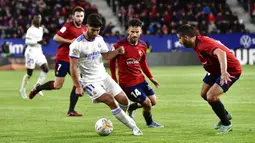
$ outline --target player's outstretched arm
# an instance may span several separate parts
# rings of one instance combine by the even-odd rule
[[[66,39],[62,37],[57,34],[55,34],[53,38],[53,40],[60,43],[64,43],[71,44],[72,43],[74,39],[71,40],[67,39]]]
[[[31,38],[27,37],[25,40],[25,44],[28,45],[35,45],[39,43],[35,40]]]
[[[146,57],[144,56],[141,60],[140,64],[143,72],[150,80],[154,85],[157,89],[159,86],[159,82],[158,84],[157,80],[154,79],[151,72],[150,71],[150,70],[146,61]]]
[[[74,86],[76,87],[76,95],[81,96],[82,96],[84,91],[83,90],[83,89],[80,84],[79,81],[77,67],[79,60],[79,59],[74,58],[70,57],[70,71]]]
[[[124,54],[125,53],[124,48],[125,47],[121,47],[112,51],[110,51],[106,53],[102,53],[102,56],[105,58],[103,59],[110,60],[114,58],[118,55],[120,54]]]
[[[235,77],[230,75],[227,71],[227,59],[226,52],[220,49],[220,48],[216,48],[218,49],[214,50],[213,54],[217,56],[220,64],[221,72],[221,79],[220,83],[222,86],[225,82],[225,84],[229,81],[231,81],[231,78],[235,78]]]

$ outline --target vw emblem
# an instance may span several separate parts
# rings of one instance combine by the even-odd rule
[[[251,46],[252,42],[252,41],[251,37],[247,35],[243,35],[240,39],[240,43],[243,47],[244,45],[244,48],[249,48]]]

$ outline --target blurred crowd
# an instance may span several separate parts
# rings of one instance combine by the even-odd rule
[[[0,38],[22,38],[31,24],[31,22],[33,15],[38,13],[42,15],[42,25],[44,28],[45,36],[52,37],[61,26],[66,22],[71,21],[71,12],[73,8],[77,5],[82,6],[85,10],[85,15],[84,24],[86,23],[86,19],[89,14],[94,13],[98,13],[98,10],[96,6],[85,0],[11,0],[0,0]],[[105,24],[105,19],[104,22]]]
[[[130,18],[139,18],[145,23],[143,28],[144,34],[153,35],[161,35],[174,34],[179,26],[185,23],[193,24],[199,33],[203,34],[218,33],[224,33],[247,32],[242,21],[238,19],[236,13],[231,11],[225,0],[150,0],[106,0],[109,6],[112,7],[113,11],[119,19],[120,23],[124,26],[126,26],[127,22]],[[87,16],[92,13],[98,13],[98,10],[96,6],[85,0],[12,0],[14,1],[6,0],[0,0],[0,38],[24,38],[26,31],[31,24],[32,16],[38,13],[42,15],[42,24],[46,36],[52,37],[63,24],[71,20],[71,10],[77,5],[82,6],[85,10],[85,18],[84,23],[85,25]],[[120,32],[112,33],[114,26],[111,22],[107,25],[104,25],[100,34],[106,36],[120,36]],[[251,6],[247,9],[250,11],[251,17],[255,17],[255,0],[249,0]],[[238,0],[240,4],[246,7],[246,0]],[[106,19],[103,18],[104,24]]]
[[[255,0],[238,0],[239,4],[243,6],[242,7],[246,10],[245,11],[249,12],[249,13],[251,17],[251,21],[254,22],[255,22]]]
[[[219,33],[228,33],[247,32],[242,21],[243,20],[238,20],[236,13],[231,11],[230,8],[226,2],[226,0],[107,0],[108,5],[112,7],[114,13],[119,17],[119,21],[124,25],[126,25],[126,22],[131,18],[138,18],[142,20],[144,24],[143,30],[145,34],[152,35],[164,35],[171,34],[175,33],[178,27],[184,23],[188,23],[194,25],[198,32],[202,34]]]

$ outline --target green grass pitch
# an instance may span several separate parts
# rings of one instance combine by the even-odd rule
[[[144,118],[143,120],[141,109],[136,112],[135,120],[145,135],[137,137],[131,135],[131,131],[115,119],[111,114],[111,112],[107,106],[103,104],[92,104],[90,98],[86,95],[79,99],[76,110],[85,115],[82,117],[67,117],[66,114],[69,104],[69,95],[72,85],[71,78],[68,76],[62,89],[55,91],[44,91],[45,97],[36,96],[33,100],[25,100],[20,97],[18,91],[25,71],[1,71],[0,74],[0,134],[0,143],[92,143],[96,142],[99,143],[103,142],[108,143],[132,143],[176,143],[195,142],[204,143],[208,142],[217,143],[228,143],[255,142],[255,83],[255,66],[244,66],[242,75],[239,81],[236,82],[228,92],[221,97],[225,106],[232,114],[233,131],[225,135],[216,135],[216,130],[213,129],[213,125],[217,119],[210,107],[200,96],[202,82],[205,72],[201,66],[185,66],[181,67],[152,67],[151,70],[154,76],[160,83],[160,88],[156,89],[150,84],[154,88],[158,98],[158,104],[153,107],[153,119],[164,125],[165,128],[156,129],[146,128]],[[94,127],[96,121],[103,116],[113,121],[114,128],[113,132],[110,136],[102,137],[96,134]],[[40,71],[35,71],[28,85],[27,94],[36,81]],[[47,80],[54,79],[54,74],[52,70],[48,75]]]

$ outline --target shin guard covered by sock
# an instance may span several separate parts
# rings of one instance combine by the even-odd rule
[[[226,126],[231,124],[228,118],[227,117],[227,112],[224,107],[224,106],[220,100],[219,100],[215,102],[211,102],[209,103],[211,106],[216,115],[219,117],[222,122],[222,124]]]
[[[136,126],[135,122],[119,107],[117,108],[112,110],[112,113],[118,120],[131,129],[135,128]]]

